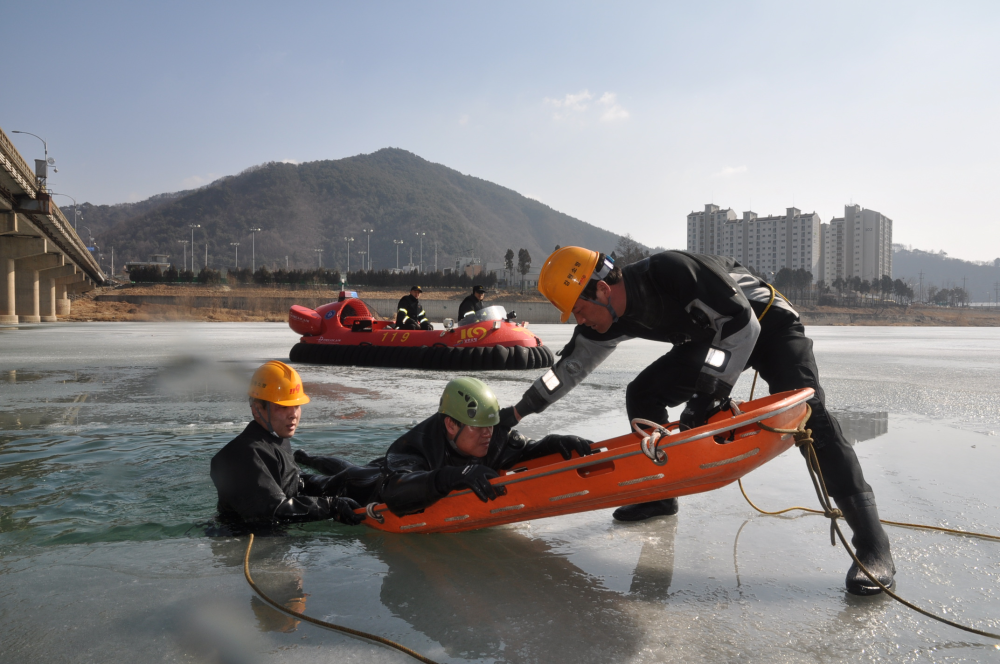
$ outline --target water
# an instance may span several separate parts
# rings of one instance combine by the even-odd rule
[[[285,618],[256,599],[241,575],[245,539],[206,537],[204,528],[216,512],[207,463],[216,450],[242,430],[248,417],[244,388],[252,369],[267,359],[284,358],[296,337],[279,324],[90,324],[0,328],[0,661],[406,662],[407,656]],[[994,643],[932,622],[884,598],[860,599],[845,595],[846,553],[829,545],[828,523],[816,516],[767,517],[756,515],[734,487],[683,499],[680,515],[636,524],[616,524],[606,510],[454,535],[395,535],[323,522],[293,527],[284,538],[258,539],[251,559],[255,580],[272,596],[313,616],[393,638],[440,662],[697,662],[980,661],[1000,658]],[[812,327],[828,401],[853,441],[885,518],[1000,533],[1000,503],[993,476],[1000,463],[1000,391],[1000,329]],[[306,366],[302,372],[313,403],[305,407],[298,446],[367,462],[410,425],[432,413],[447,376],[417,371]],[[1000,543],[891,528],[899,592],[921,605],[983,629],[1000,631]],[[625,431],[624,390],[629,379],[667,348],[635,340],[626,344],[570,396],[520,427],[530,435],[566,431],[599,440]],[[800,456],[792,450],[746,478],[747,490],[764,509],[816,504]],[[517,399],[537,372],[484,374],[505,405]],[[541,337],[557,348],[568,340],[569,326],[536,326]],[[746,374],[735,391],[746,398],[752,377]]]

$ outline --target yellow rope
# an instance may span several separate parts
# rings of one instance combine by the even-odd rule
[[[797,509],[825,515],[831,522],[831,540],[835,533],[854,562],[867,577],[885,593],[905,606],[925,616],[964,631],[986,637],[1000,640],[1000,634],[976,629],[944,618],[919,607],[902,598],[883,584],[865,567],[847,541],[837,523],[837,519],[844,517],[840,511],[832,506],[831,499],[827,491],[811,436],[811,430],[805,428],[805,424],[811,416],[811,408],[807,406],[806,413],[796,429],[771,428],[761,422],[757,424],[764,430],[776,433],[793,435],[797,446],[805,448],[807,467],[819,500],[825,510],[821,511],[798,507],[789,508],[778,512],[765,512],[751,502],[739,481],[741,491],[751,506],[765,514],[778,514]],[[941,531],[1000,540],[1000,537],[913,524],[897,524],[910,527]],[[883,521],[881,522],[897,525],[895,522]]]
[[[244,575],[249,585],[262,599],[275,608],[280,611],[316,625],[382,644],[400,651],[426,664],[436,664],[438,663],[400,644],[380,636],[319,620],[285,607],[269,597],[259,588],[251,578],[249,566],[249,558],[255,535],[251,534],[249,539],[244,558]]]

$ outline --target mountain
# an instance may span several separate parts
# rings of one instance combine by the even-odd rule
[[[182,240],[191,240],[191,224],[201,224],[194,231],[197,269],[203,265],[206,242],[211,268],[233,266],[236,250],[230,243],[239,242],[240,266],[250,266],[251,244],[250,228],[260,228],[254,239],[257,263],[284,267],[286,255],[290,267],[316,267],[322,249],[322,266],[343,268],[347,262],[347,237],[352,237],[350,264],[356,270],[368,245],[364,229],[373,229],[370,239],[374,270],[396,266],[396,240],[400,240],[399,265],[407,264],[411,248],[414,262],[418,262],[422,232],[424,266],[433,269],[435,242],[438,242],[438,267],[450,267],[459,256],[472,256],[499,262],[507,249],[527,248],[536,267],[558,245],[576,244],[611,253],[620,236],[564,214],[506,188],[425,160],[402,149],[388,148],[366,155],[300,164],[266,163],[195,190],[164,195],[127,208],[120,206],[80,206],[89,225],[103,227],[93,231],[105,253],[114,245],[117,261],[144,260],[153,253],[169,253],[172,262],[181,266]]]
[[[945,252],[930,252],[906,248],[894,244],[893,263],[893,277],[902,279],[911,285],[916,293],[922,280],[925,300],[930,286],[940,289],[963,288],[963,283],[971,302],[983,302],[994,301],[1000,281],[1000,257],[992,262],[972,262],[950,257]]]

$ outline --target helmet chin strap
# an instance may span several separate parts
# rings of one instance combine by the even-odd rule
[[[271,402],[266,402],[267,406],[265,409],[266,417],[261,413],[261,419],[263,419],[267,429],[271,435],[276,437],[281,438],[276,432],[273,427],[271,420],[270,408]],[[258,410],[258,414],[260,415],[259,404],[255,404]]]
[[[593,299],[586,298],[582,296],[578,299],[601,306],[607,309],[612,319],[613,324],[619,322],[619,317],[618,315],[610,303],[603,303],[597,300]]]

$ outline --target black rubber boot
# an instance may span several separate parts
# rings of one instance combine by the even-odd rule
[[[835,498],[835,502],[843,514],[845,520],[853,532],[852,542],[858,558],[871,573],[886,587],[893,588],[895,568],[890,551],[889,540],[880,522],[873,492],[865,492],[842,498]],[[846,576],[846,588],[849,593],[864,596],[877,594],[883,592],[860,569],[856,563],[853,563]]]
[[[650,518],[658,516],[673,515],[678,512],[678,498],[671,498],[662,500],[636,504],[621,507],[615,510],[612,516],[615,520],[627,522],[644,520]]]

